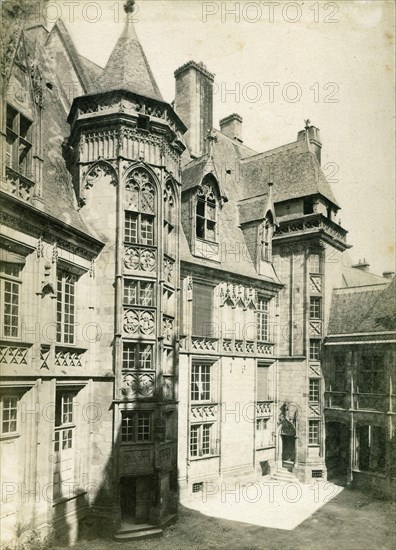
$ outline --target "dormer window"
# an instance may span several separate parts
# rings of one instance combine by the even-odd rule
[[[218,202],[215,191],[211,183],[205,181],[199,188],[198,186],[196,208],[196,236],[200,239],[214,242],[217,241],[217,216]]]
[[[31,153],[32,149],[31,138],[31,130],[32,122],[18,111],[9,105],[7,105],[7,126],[6,131],[7,139],[6,162],[6,166],[22,175],[31,179]]]
[[[273,225],[273,217],[271,212],[267,212],[266,217],[262,226],[261,241],[261,252],[262,260],[267,261],[271,261],[272,257],[272,247]]]

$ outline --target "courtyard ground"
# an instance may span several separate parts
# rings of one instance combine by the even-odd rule
[[[166,529],[161,537],[134,542],[117,543],[111,540],[95,539],[81,541],[74,547],[78,550],[214,550],[220,549],[229,550],[356,550],[392,550],[396,549],[395,506],[388,501],[378,500],[359,491],[346,488],[317,510],[293,529],[269,528],[204,515],[197,510],[181,506],[178,521]],[[284,517],[286,525],[288,518]]]

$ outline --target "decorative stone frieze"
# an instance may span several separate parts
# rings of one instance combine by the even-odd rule
[[[80,351],[68,350],[58,350],[58,348],[55,352],[55,366],[64,367],[82,367],[82,357],[84,352]]]
[[[213,339],[202,337],[192,337],[191,339],[191,343],[192,349],[196,350],[217,351],[217,347],[218,343],[217,339]]]
[[[154,335],[155,327],[155,312],[148,310],[141,310],[129,309],[124,312],[123,326],[124,332],[128,335],[134,335],[141,334],[149,336]]]
[[[218,411],[218,405],[214,404],[209,404],[207,405],[195,405],[191,406],[190,413],[190,417],[191,421],[198,421],[200,422],[210,420],[216,420]]]
[[[28,365],[28,348],[12,345],[7,346],[1,345],[0,348],[0,363],[8,365]]]
[[[220,283],[220,298],[222,307],[226,302],[230,303],[234,307],[238,306],[247,309],[250,305],[256,309],[257,297],[256,291],[251,287],[245,287],[242,285],[237,285],[230,283]]]
[[[272,401],[260,401],[256,403],[256,417],[268,417],[272,416]]]
[[[319,276],[310,276],[310,292],[313,293],[321,293],[322,291],[322,278]]]
[[[156,251],[152,249],[144,248],[137,246],[131,246],[125,248],[124,257],[124,265],[128,270],[137,271],[151,272],[155,270],[156,264]]]
[[[257,345],[257,353],[261,355],[266,355],[273,356],[274,346],[273,344],[267,344],[262,342],[258,342]]]
[[[310,336],[321,336],[322,334],[322,321],[320,320],[311,320],[309,323],[309,332]]]
[[[123,376],[122,380],[121,391],[124,396],[130,398],[142,398],[153,397],[155,390],[155,373],[128,373]]]

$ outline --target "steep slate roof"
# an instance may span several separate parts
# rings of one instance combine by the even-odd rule
[[[266,191],[267,183],[271,177],[273,184],[274,203],[311,195],[320,194],[337,206],[337,201],[314,153],[310,151],[305,139],[297,141],[257,155],[244,159],[241,164],[241,173],[245,184],[246,196],[253,196]]]
[[[369,286],[341,289],[336,289],[333,294],[328,331],[329,335],[347,334],[396,330],[396,281],[395,279],[389,284],[373,285]]]
[[[383,277],[357,268],[351,267],[343,267],[342,276],[343,282],[343,286],[348,287],[356,287],[368,285],[386,284],[390,281]]]
[[[117,42],[115,47],[101,76],[98,81],[97,87],[97,91],[104,91],[125,90],[145,96],[152,99],[163,101],[163,99],[135,30],[131,17],[128,15],[123,32]]]
[[[101,75],[103,71],[103,67],[101,67],[87,58],[81,55],[79,55],[80,60],[83,67],[85,71],[89,76],[91,80],[91,82],[95,83],[99,78]]]
[[[262,220],[268,210],[269,202],[269,198],[268,193],[263,193],[263,194],[243,200],[239,204],[239,218],[240,224],[242,224],[259,220]]]
[[[43,209],[48,214],[84,233],[98,239],[93,229],[88,227],[78,209],[70,174],[67,169],[62,153],[62,142],[69,134],[70,128],[66,121],[67,113],[63,104],[59,99],[59,81],[56,75],[52,71],[50,61],[45,51],[38,43],[30,40],[27,32],[24,37],[26,43],[27,51],[31,52],[41,70],[43,82],[50,82],[56,84],[52,91],[43,85],[43,99],[44,107],[42,111],[42,125],[45,130],[45,138],[43,142],[43,172],[42,187]]]
[[[93,89],[95,84],[95,79],[92,78],[92,71],[86,69],[86,63],[84,63],[85,58],[79,55],[72,39],[66,27],[61,19],[58,19],[51,31],[51,34],[57,32],[58,32],[64,47],[71,61],[81,83],[86,92],[87,93]]]

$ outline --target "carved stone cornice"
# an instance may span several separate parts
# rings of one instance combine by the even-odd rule
[[[47,214],[0,191],[0,223],[34,237],[38,239],[41,237],[43,241],[51,243],[56,242],[58,247],[83,258],[91,260],[98,255],[103,246],[101,242],[87,234]]]
[[[347,243],[346,238],[347,232],[344,228],[320,214],[311,214],[295,219],[284,221],[280,221],[279,226],[276,230],[273,236],[273,244],[278,245],[282,243],[297,242],[302,246],[302,239],[320,238],[321,242],[332,244],[336,248],[342,251],[351,247]]]

